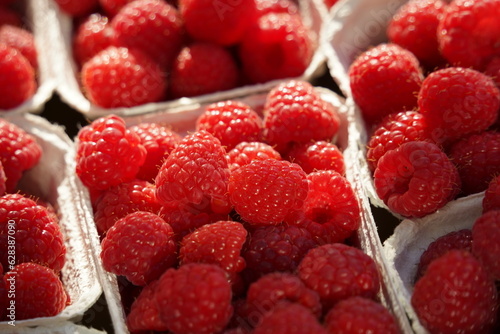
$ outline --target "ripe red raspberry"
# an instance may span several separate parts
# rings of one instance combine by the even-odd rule
[[[500,92],[491,78],[484,74],[468,68],[451,67],[435,71],[426,77],[418,94],[418,100],[419,110],[424,116],[433,139],[439,143],[448,143],[468,134],[485,130],[496,121],[500,104]]]
[[[431,0],[412,0],[402,5],[391,19],[387,29],[387,33],[389,40],[393,43],[397,44],[410,51],[415,55],[421,64],[431,71],[438,67],[440,67],[446,63],[439,50],[437,35],[437,31],[440,20],[446,10],[447,2],[439,0],[435,1]]]
[[[343,154],[337,146],[331,142],[323,141],[315,141],[307,143],[301,143],[293,146],[288,155],[288,160],[289,160],[300,165],[307,174],[320,170],[333,170],[344,176],[345,172],[345,166]]]
[[[432,143],[419,141],[405,143],[398,147],[386,153],[379,161],[374,174],[374,184],[377,194],[392,211],[406,217],[422,217],[437,210],[456,197],[460,190],[460,179],[457,169],[446,155],[439,147]]]
[[[169,69],[182,46],[184,42],[184,32],[182,19],[177,9],[173,6],[164,1],[154,0],[137,0],[129,3],[122,7],[120,11],[112,18],[111,25],[116,33],[117,43],[122,46],[133,49],[139,49],[160,65],[164,70]]]
[[[130,2],[135,1],[136,0],[98,0],[100,5],[105,12],[110,16],[112,17],[116,15],[121,9],[125,5]]]
[[[2,75],[0,78],[0,109],[10,109],[18,106],[29,99],[33,96],[37,87],[37,84],[35,76],[35,71],[27,59],[23,56],[21,52],[3,43],[0,43],[0,71]]]
[[[6,188],[6,192],[14,192],[18,182],[22,178],[23,172],[35,166],[39,162],[42,153],[42,149],[33,136],[15,124],[0,118],[0,161],[2,164],[6,179],[5,184]]]
[[[198,204],[208,200],[213,211],[219,213],[228,213],[231,209],[228,198],[227,187],[228,189],[229,170],[225,156],[226,152],[216,137],[204,130],[200,130],[186,136],[181,141],[171,152],[160,169],[156,179],[156,194],[160,202],[166,204],[173,201],[179,201],[187,203]]]
[[[257,112],[246,104],[238,101],[230,100],[210,104],[198,118],[196,124],[196,129],[208,131],[221,141],[227,152],[232,149],[241,142],[245,141],[249,142],[260,141],[262,136],[262,120]]]
[[[229,50],[216,44],[203,42],[195,42],[182,48],[173,63],[170,76],[172,96],[176,98],[197,96],[231,89],[237,86],[239,78],[239,69],[236,60]]]
[[[440,21],[438,28],[438,36],[439,46],[444,57],[455,66],[472,67],[478,70],[483,70],[485,65],[492,57],[500,55],[500,37],[498,33],[500,27],[497,19],[500,15],[500,2],[496,0],[480,0],[476,1],[456,0],[451,2]]]
[[[484,197],[482,203],[483,213],[491,210],[495,210],[500,209],[500,174],[492,179],[488,185],[488,188],[486,189]]]
[[[299,9],[297,5],[294,1],[288,0],[255,0],[256,7],[257,17],[261,17],[270,13],[286,13],[292,15],[300,15]]]
[[[33,34],[29,31],[25,29],[19,27],[8,25],[2,25],[0,28],[0,42],[18,50],[30,63],[36,72],[38,68],[37,50],[36,48]]]
[[[255,334],[273,334],[277,333],[298,334],[306,333],[311,334],[327,334],[326,330],[320,323],[315,315],[308,309],[297,303],[283,302],[279,304],[269,312],[264,315],[262,320],[256,327],[252,333]]]
[[[0,25],[10,25],[18,27],[22,27],[23,23],[20,13],[14,10],[4,6],[0,6]]]
[[[127,129],[124,120],[120,117],[115,115],[111,115],[96,119],[90,124],[82,128],[79,132],[77,138],[78,139],[76,151],[76,172],[83,184],[89,188],[99,190],[105,190],[112,186],[135,179],[137,173],[140,167],[144,162],[146,154],[145,148],[140,144],[140,140],[138,136]]]
[[[104,108],[131,107],[151,102],[156,102],[164,99],[167,83],[164,74],[159,66],[142,52],[136,49],[133,50],[122,47],[119,48],[111,46],[98,53],[84,64],[82,68],[81,75],[82,84],[86,95],[91,102]]]
[[[55,0],[59,8],[68,15],[74,17],[81,17],[90,13],[97,9],[99,0]]]
[[[16,292],[14,298],[7,296],[10,302],[9,305],[15,304],[15,320],[22,320],[41,317],[50,317],[59,314],[69,303],[69,298],[61,281],[54,271],[44,266],[34,263],[25,262],[17,265],[3,276],[3,280],[8,291],[12,289]]]
[[[241,0],[237,2],[226,0],[221,0],[215,3],[211,0],[179,0],[179,9],[184,20],[186,29],[189,35],[195,40],[209,42],[225,46],[238,44],[248,29],[254,22],[255,4],[254,0]]]
[[[293,143],[306,143],[311,141],[330,140],[337,134],[340,125],[340,121],[337,110],[331,105],[323,100],[310,83],[303,81],[291,80],[281,84],[274,88],[268,93],[264,109],[264,137],[268,144],[275,146],[277,150],[281,153],[288,150]]]
[[[45,207],[38,205],[34,201],[19,194],[8,194],[0,197],[0,242],[2,251],[1,261],[3,268],[12,269],[11,263],[9,261],[9,255],[12,255],[12,237],[15,237],[14,251],[15,253],[15,263],[34,262],[48,267],[57,272],[61,270],[65,262],[66,248],[64,241],[64,237],[57,222]]]
[[[299,222],[299,226],[303,226],[309,230],[317,241],[322,244],[327,243],[342,242],[358,230],[360,223],[360,209],[357,196],[348,180],[337,172],[331,170],[329,171],[320,171],[311,173],[307,177],[309,184],[309,191],[302,210],[305,216],[306,222]]]
[[[108,231],[101,244],[102,248],[101,257],[104,269],[117,275],[125,276],[132,284],[143,286],[154,280],[159,278],[165,271],[176,263],[177,251],[177,247],[174,241],[172,227],[156,214],[150,212],[140,211],[136,211],[118,220]]]
[[[81,66],[98,53],[110,46],[116,46],[115,33],[114,29],[110,26],[108,17],[97,13],[93,13],[84,19],[76,28],[72,41],[73,42],[72,47],[74,57],[78,65]]]
[[[178,269],[168,269],[159,280],[155,296],[156,304],[159,309],[161,319],[171,332],[181,334],[195,333],[202,334],[216,333],[224,329],[232,316],[233,308],[231,303],[232,295],[230,284],[223,269],[215,265],[196,263],[181,265]]]
[[[339,301],[350,297],[357,296],[376,299],[380,288],[380,282],[379,273],[375,261],[369,256],[359,249],[354,247],[339,243],[332,243],[323,245],[310,250],[303,259],[299,265],[298,270],[298,275],[307,286],[317,292],[320,297],[325,310],[328,310],[333,305]]]
[[[247,264],[247,276],[250,281],[254,280],[265,274],[278,271],[281,272],[294,272],[300,262],[308,251],[316,246],[316,244],[311,235],[307,230],[302,227],[284,224],[274,226],[264,226],[258,227],[250,233],[249,239],[244,249],[243,255]]]
[[[356,58],[350,66],[349,71],[350,86],[354,100],[359,107],[364,119],[369,123],[375,123],[390,113],[416,109],[417,105],[416,94],[420,89],[423,79],[423,75],[417,58],[409,51],[398,45],[391,43],[383,43],[364,52]]]
[[[472,230],[472,252],[480,261],[484,266],[488,273],[496,280],[500,280],[500,263],[498,260],[500,256],[500,210],[492,210],[483,214],[475,221]]]
[[[130,127],[130,131],[135,133],[139,136],[141,143],[146,149],[146,159],[144,163],[140,168],[137,174],[137,178],[151,182],[153,182],[156,177],[161,166],[170,153],[181,140],[182,138],[178,133],[165,126],[154,123],[143,123]]]
[[[355,296],[341,301],[334,306],[327,314],[325,319],[325,323],[328,333],[332,334],[337,333],[351,334],[360,333],[387,334],[399,334],[400,332],[398,324],[395,317],[381,304],[370,299]]]
[[[487,65],[483,73],[487,75],[492,78],[498,88],[500,89],[500,56],[499,56],[492,58],[490,62]]]
[[[415,111],[403,111],[390,114],[384,117],[380,123],[376,125],[367,145],[367,150],[366,157],[371,173],[375,171],[378,161],[386,152],[396,148],[405,142],[416,141],[426,141],[433,142],[430,134],[427,130],[424,116],[420,113]]]
[[[438,238],[434,241],[430,243],[426,250],[422,254],[419,261],[416,275],[415,276],[415,281],[422,277],[430,263],[444,254],[449,251],[455,249],[471,251],[472,239],[472,234],[470,229],[464,229],[462,230],[450,232]]]
[[[155,294],[158,284],[158,280],[155,280],[146,285],[141,291],[139,295],[132,304],[126,319],[127,326],[130,332],[151,331],[168,331],[168,329],[159,316],[159,311],[154,299]]]
[[[0,161],[0,196],[2,196],[5,194],[6,190],[6,177],[5,173],[1,160]]]
[[[479,262],[472,254],[466,251],[452,250],[431,263],[423,277],[415,285],[411,299],[411,303],[423,325],[432,333],[488,333],[494,323],[497,310],[497,294],[494,282]]]
[[[228,190],[231,203],[236,211],[244,221],[256,225],[275,225],[281,223],[290,212],[301,209],[308,192],[307,176],[299,165],[282,160],[269,159],[254,161],[233,171],[229,179]]]
[[[482,133],[470,135],[456,142],[450,149],[449,154],[450,158],[457,167],[462,183],[462,193],[469,194],[480,192],[486,190],[490,182],[496,175],[500,174],[500,132],[491,131],[487,131]]]
[[[146,211],[154,213],[159,213],[161,206],[155,195],[155,186],[151,183],[141,180],[131,180],[133,181],[124,182],[109,188],[103,193],[95,205],[94,216],[94,220],[99,233],[103,235],[114,225],[117,220],[135,211]]]
[[[271,146],[262,142],[241,142],[232,149],[227,153],[227,157],[229,165],[231,171],[248,164],[255,160],[263,160],[270,159],[281,160],[280,154]]]
[[[237,273],[241,272],[246,266],[245,260],[240,254],[248,233],[241,223],[230,221],[220,221],[215,223],[205,225],[200,227],[193,232],[182,239],[179,254],[180,263],[183,264],[196,262],[197,263],[206,263],[218,265],[228,273],[231,280],[232,281]]]
[[[295,274],[287,273],[274,272],[263,276],[249,286],[247,293],[246,302],[249,309],[249,319],[257,324],[264,314],[272,310],[278,304],[283,301],[287,301],[300,304],[306,308],[317,317],[321,317],[321,305],[319,295],[314,291],[305,286],[303,282]]]
[[[259,18],[256,24],[252,25],[244,37],[240,45],[239,54],[245,75],[254,83],[259,83],[277,79],[298,77],[302,75],[309,65],[312,59],[315,49],[315,45],[312,39],[310,30],[304,23],[299,15],[292,15],[285,13],[270,13]]]

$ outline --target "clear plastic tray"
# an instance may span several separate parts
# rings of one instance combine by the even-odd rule
[[[83,315],[96,301],[102,292],[99,282],[95,264],[89,246],[90,239],[86,230],[87,225],[82,203],[85,193],[76,186],[76,177],[74,173],[74,155],[73,144],[61,127],[53,125],[41,117],[31,114],[11,114],[4,118],[8,121],[15,124],[34,136],[42,148],[42,155],[38,164],[24,174],[18,186],[23,192],[39,197],[52,204],[59,214],[61,230],[65,238],[65,243],[67,251],[65,264],[61,272],[63,282],[72,303],[56,316],[15,321],[15,328],[6,322],[0,322],[0,331],[11,331],[15,329],[39,326],[56,326],[69,321],[74,322],[79,321]]]
[[[0,117],[4,117],[5,115],[30,112],[39,112],[44,105],[50,98],[55,90],[56,84],[56,80],[52,71],[50,61],[51,54],[49,46],[54,44],[46,33],[46,27],[50,25],[51,18],[43,8],[43,1],[35,0],[25,0],[26,6],[25,20],[27,24],[27,28],[33,33],[38,57],[38,70],[37,75],[38,83],[38,87],[34,95],[29,99],[20,105],[14,108],[6,110],[0,110]]]
[[[237,97],[243,97],[255,93],[265,91],[286,79],[275,80],[262,84],[248,85],[225,91],[188,98],[182,98],[163,102],[151,103],[129,108],[115,108],[107,109],[94,105],[85,97],[80,88],[76,63],[73,58],[71,44],[73,29],[73,23],[72,18],[61,11],[53,0],[36,0],[41,2],[48,15],[54,18],[54,23],[50,27],[51,40],[57,41],[51,51],[52,59],[52,66],[57,74],[57,86],[56,90],[60,95],[62,100],[72,107],[91,119],[110,114],[126,116],[148,113],[169,108],[175,108],[198,103],[207,103]],[[300,0],[299,3],[302,16],[305,23],[319,37],[325,16],[324,7],[318,8],[313,0]],[[318,46],[311,62],[303,75],[297,78],[308,81],[319,76],[325,72],[325,57],[318,42]]]

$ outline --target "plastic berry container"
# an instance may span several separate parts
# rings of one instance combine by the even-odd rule
[[[148,103],[128,108],[123,107],[117,108],[104,108],[90,102],[82,91],[80,83],[78,67],[72,53],[72,40],[74,25],[73,18],[62,11],[53,0],[41,0],[48,16],[55,18],[53,24],[49,26],[50,33],[54,38],[55,42],[51,51],[52,57],[52,65],[57,76],[57,85],[56,90],[62,100],[89,119],[93,119],[106,115],[113,114],[121,116],[139,115],[165,109],[177,108],[192,104],[214,102],[237,96],[241,97],[267,90],[285,79],[279,79],[259,84],[248,84],[224,91],[191,97],[185,97],[153,103]],[[301,16],[304,22],[317,37],[316,49],[309,65],[302,75],[295,79],[309,81],[322,75],[326,71],[325,60],[319,41],[320,32],[323,26],[323,21],[326,17],[326,7],[317,5],[314,0],[300,0],[299,5]]]
[[[20,14],[23,24],[22,28],[26,29],[32,33],[34,38],[37,54],[38,70],[35,72],[37,87],[33,96],[19,105],[9,109],[0,109],[0,118],[5,115],[29,112],[35,113],[40,111],[43,106],[51,97],[55,90],[56,83],[49,60],[51,56],[50,51],[50,45],[54,45],[55,42],[47,32],[47,28],[50,24],[51,18],[44,7],[43,1],[29,0],[17,1],[12,11]]]
[[[399,322],[406,317],[400,304],[394,303],[393,292],[387,285],[387,271],[386,264],[382,260],[382,250],[371,215],[367,197],[361,192],[362,184],[359,178],[359,169],[354,162],[357,157],[358,152],[355,132],[357,132],[351,111],[341,96],[325,88],[314,87],[320,94],[322,99],[337,108],[341,122],[340,128],[335,142],[343,154],[346,166],[346,177],[359,197],[359,203],[361,210],[361,225],[353,239],[353,243],[374,259],[381,275],[381,290],[379,294],[381,303],[394,313]],[[123,119],[128,127],[144,123],[157,123],[168,126],[182,136],[194,130],[197,119],[210,103],[199,103],[177,108],[172,108],[157,112],[131,116],[124,116]],[[123,281],[115,275],[104,270],[102,263],[98,258],[97,265],[115,331],[127,334],[126,316],[120,291],[123,287]],[[259,93],[251,94],[244,97],[235,97],[230,99],[242,102],[248,105],[258,112],[262,109],[268,91]],[[100,239],[96,236],[91,241],[92,249],[97,259],[101,251]],[[87,202],[87,211],[92,213],[91,204]],[[406,326],[404,322],[399,324],[402,329]],[[87,223],[93,223],[89,219]]]
[[[74,323],[81,321],[84,314],[97,300],[102,292],[93,256],[90,251],[89,242],[90,238],[85,221],[92,218],[86,213],[84,203],[86,194],[78,186],[78,182],[74,174],[73,144],[61,127],[52,124],[40,117],[29,113],[8,115],[5,120],[18,126],[33,136],[42,149],[41,159],[36,166],[24,173],[17,187],[21,192],[37,197],[51,204],[59,215],[59,222],[64,238],[66,253],[65,263],[61,271],[61,279],[70,299],[70,304],[57,315],[50,317],[43,317],[14,321],[14,326],[8,321],[0,322],[0,332],[17,333],[45,332],[64,333],[72,328],[77,328]],[[54,331],[50,330],[43,328],[54,328]]]

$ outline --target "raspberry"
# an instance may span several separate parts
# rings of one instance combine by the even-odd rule
[[[228,323],[233,313],[233,308],[231,303],[232,295],[230,284],[223,269],[215,265],[196,263],[181,265],[178,269],[168,269],[159,280],[155,296],[156,304],[160,313],[160,318],[166,325],[171,332],[181,334],[195,333],[200,334],[210,334],[223,330]]]
[[[472,230],[472,252],[480,261],[486,269],[496,280],[500,280],[500,263],[498,260],[500,257],[500,210],[492,210],[483,214],[475,221]]]
[[[325,330],[313,313],[303,306],[297,303],[282,302],[270,311],[264,315],[262,320],[256,327],[252,333],[255,334],[273,334],[277,333],[298,334],[306,333],[311,334],[327,334],[326,330]]]
[[[405,143],[398,147],[386,153],[379,161],[374,174],[374,184],[377,194],[392,211],[406,217],[422,217],[437,210],[456,197],[460,189],[460,179],[457,169],[446,155],[439,147],[432,143],[419,141]]]
[[[383,43],[364,52],[356,58],[350,66],[348,73],[353,98],[359,107],[365,121],[372,124],[377,122],[385,116],[391,113],[415,109],[417,105],[416,94],[420,89],[423,79],[423,75],[416,57],[409,51],[394,43]]]
[[[305,229],[297,226],[282,224],[275,226],[260,226],[250,233],[249,239],[244,249],[243,256],[246,260],[248,277],[251,281],[263,275],[277,271],[282,272],[294,272],[300,262],[308,251],[316,246],[311,234]]]
[[[360,227],[360,209],[356,195],[350,183],[341,175],[334,171],[320,171],[309,174],[307,177],[309,184],[309,192],[303,207],[305,217],[321,227],[319,234],[313,233],[316,239],[323,239],[329,242],[342,242],[353,234]]]
[[[229,180],[228,189],[230,200],[236,211],[242,219],[251,224],[258,225],[275,225],[281,223],[290,212],[301,208],[307,195],[308,189],[307,178],[305,173],[299,165],[282,160],[266,159],[268,160],[254,161],[233,171],[230,176]]]
[[[432,136],[437,143],[448,143],[471,133],[483,131],[496,122],[500,103],[500,92],[491,78],[475,70],[457,67],[450,67],[445,69],[434,71],[426,77],[418,94],[418,100],[419,110],[424,116]]]
[[[131,107],[151,102],[157,102],[163,99],[166,92],[167,82],[161,69],[157,64],[143,53],[136,49],[132,50],[122,47],[119,48],[112,46],[101,51],[85,63],[82,68],[81,77],[83,88],[89,100],[93,103],[104,108]]]
[[[410,51],[415,55],[421,64],[431,71],[437,67],[441,67],[446,63],[439,50],[437,35],[437,31],[439,23],[447,7],[447,2],[439,0],[435,1],[431,0],[412,0],[402,5],[389,22],[387,33],[390,42],[397,44]]]
[[[202,42],[196,42],[182,48],[173,64],[170,78],[171,82],[171,91],[174,98],[190,97],[212,93],[231,89],[237,86],[239,78],[239,70],[235,59],[229,51],[223,47],[215,44]]]
[[[500,15],[500,2],[496,0],[482,0],[476,1],[456,0],[451,2],[440,21],[438,28],[438,36],[439,46],[444,57],[452,64],[456,66],[468,67],[472,67],[478,70],[483,70],[485,65],[492,57],[500,55],[500,49],[499,45],[500,39],[498,33],[500,26],[497,19]]]
[[[372,300],[361,297],[353,297],[341,301],[334,306],[327,314],[325,320],[325,325],[329,333],[342,333],[349,334],[362,333],[385,334],[399,334],[400,332],[396,319],[384,306],[379,303]]]
[[[245,141],[249,142],[261,140],[262,130],[262,121],[259,115],[248,105],[239,101],[227,100],[228,101],[217,102],[209,105],[201,115],[197,119],[196,127],[197,131],[202,129],[208,131],[221,141],[227,152],[232,149],[241,142]]]
[[[378,161],[386,152],[396,148],[405,142],[416,141],[426,141],[433,142],[430,133],[428,132],[424,117],[421,113],[413,111],[403,111],[390,114],[384,117],[380,123],[376,125],[367,145],[367,149],[366,156],[369,168],[372,173],[375,171]]]
[[[247,232],[243,225],[237,222],[229,221],[220,221],[215,223],[205,225],[200,227],[190,234],[183,238],[179,252],[180,263],[183,264],[196,262],[197,263],[206,263],[218,265],[228,273],[230,278],[234,278],[235,274],[243,270],[246,265],[244,258],[239,255],[246,240]]]
[[[494,323],[497,310],[497,295],[494,281],[490,278],[485,270],[477,260],[468,251],[452,250],[431,263],[423,277],[415,285],[411,299],[411,303],[423,325],[432,333],[487,333]]]
[[[99,233],[103,235],[114,225],[117,220],[135,211],[146,211],[154,213],[159,213],[161,206],[155,197],[155,189],[154,185],[146,181],[140,180],[133,180],[128,182],[124,182],[115,186],[110,187],[102,194],[95,207],[94,214],[94,220]]]
[[[177,247],[174,241],[172,228],[164,220],[154,213],[142,211],[136,211],[118,220],[108,231],[101,244],[102,249],[101,256],[103,266],[106,270],[115,274],[125,276],[132,284],[143,286],[152,281],[159,278],[165,270],[171,267],[176,263],[177,251]]]
[[[335,144],[325,141],[316,141],[312,142],[298,144],[293,147],[288,154],[288,160],[289,160],[300,165],[307,174],[320,170],[333,170],[343,175],[345,174],[345,166],[343,154]]]
[[[33,136],[15,124],[0,118],[0,161],[2,164],[6,179],[5,184],[6,188],[6,192],[13,192],[22,176],[24,171],[28,170],[35,166],[39,162],[42,153],[42,149]]]
[[[262,142],[241,142],[232,149],[227,153],[227,157],[229,165],[230,170],[233,171],[238,168],[248,164],[255,160],[263,160],[270,159],[281,160],[281,156],[274,148],[269,145]]]
[[[460,140],[451,146],[449,153],[450,158],[457,167],[462,183],[462,193],[469,194],[480,192],[486,190],[490,182],[496,175],[500,174],[500,132],[487,131],[482,133],[470,135]]]
[[[15,291],[15,298],[13,299],[8,295],[10,301],[10,305],[15,304],[15,320],[21,320],[42,317],[50,317],[59,314],[69,303],[69,298],[60,279],[53,270],[35,263],[22,263],[17,265],[3,276],[3,280],[8,291],[13,288]]]
[[[449,232],[430,243],[426,250],[421,255],[415,277],[415,281],[422,277],[430,263],[434,260],[445,254],[447,252],[455,249],[471,251],[472,239],[472,235],[471,230],[467,229]]]
[[[254,83],[258,83],[265,82],[277,79],[297,77],[303,74],[311,62],[314,52],[314,43],[311,37],[311,31],[304,23],[299,15],[292,15],[285,13],[270,13],[259,18],[256,24],[252,25],[244,37],[240,45],[239,54],[245,75]]]
[[[130,2],[134,1],[136,0],[98,0],[100,5],[105,12],[112,17],[116,15],[120,11],[123,6]]]
[[[146,154],[145,148],[140,144],[140,140],[138,136],[127,129],[124,121],[121,117],[114,115],[109,115],[95,120],[90,124],[82,128],[79,132],[77,136],[78,141],[76,151],[76,172],[83,184],[89,188],[99,190],[104,190],[121,183],[130,181],[134,179],[140,167],[144,162]]]
[[[68,15],[74,17],[79,17],[90,14],[92,12],[97,9],[99,0],[55,0],[59,8]]]
[[[29,31],[25,29],[19,27],[8,25],[0,26],[0,42],[18,50],[29,62],[36,72],[38,67],[37,52],[34,40],[33,34]]]
[[[0,71],[2,75],[0,78],[0,109],[10,109],[18,106],[29,99],[33,96],[37,87],[35,72],[28,60],[23,56],[21,52],[3,43],[0,43]]]
[[[112,18],[111,25],[115,31],[118,44],[128,48],[139,49],[160,65],[164,69],[169,69],[181,47],[184,41],[184,34],[182,18],[176,8],[164,1],[154,0],[137,0],[129,3],[122,7],[118,14]]]
[[[290,0],[255,0],[257,15],[257,17],[261,17],[267,14],[272,13],[286,13],[292,15],[300,15],[299,9],[296,3]]]
[[[488,185],[488,188],[486,189],[484,197],[482,203],[483,213],[492,210],[500,209],[500,174],[492,179]]]
[[[359,296],[374,299],[376,299],[380,288],[380,280],[377,266],[373,259],[364,253],[359,249],[340,243],[332,243],[323,245],[310,250],[303,259],[299,265],[298,270],[298,274],[302,281],[310,288],[318,293],[325,310],[329,309],[336,303],[344,299],[355,296]]]
[[[264,109],[264,135],[267,142],[272,145],[277,145],[276,149],[281,153],[294,143],[304,143],[323,140],[330,141],[337,133],[340,125],[340,121],[337,110],[330,104],[322,100],[320,95],[316,92],[310,83],[303,81],[292,80],[283,83],[274,88],[268,93]]]
[[[137,178],[151,182],[155,179],[161,166],[170,153],[181,140],[181,135],[165,126],[154,123],[142,123],[135,126],[130,127],[130,131],[135,133],[139,136],[141,143],[146,149],[146,159],[144,163],[140,168],[137,174]]]
[[[21,27],[23,24],[22,18],[18,12],[4,6],[0,6],[0,26],[6,25],[10,25],[18,27]]]
[[[45,207],[39,205],[35,202],[19,194],[8,194],[0,197],[0,237],[1,249],[5,250],[1,257],[1,261],[4,268],[10,268],[8,254],[6,250],[11,249],[9,240],[12,240],[12,232],[15,232],[15,258],[16,264],[27,262],[34,262],[48,267],[57,272],[61,270],[65,262],[66,248],[62,234],[58,223]]]
[[[160,203],[166,203],[174,201],[197,204],[201,204],[204,200],[208,200],[213,211],[220,213],[228,213],[231,209],[228,200],[227,189],[228,185],[229,171],[225,155],[226,153],[219,140],[205,130],[200,130],[184,137],[178,145],[171,152],[160,169],[156,179],[156,194]]]
[[[300,304],[309,310],[313,314],[320,318],[321,314],[321,305],[319,297],[317,293],[305,286],[303,282],[296,275],[289,273],[284,273],[274,272],[263,276],[249,286],[246,301],[251,313],[248,314],[253,318],[248,319],[256,322],[254,323],[259,323],[263,315],[271,310],[278,304],[283,301],[287,301]],[[258,316],[256,320],[252,315]]]
[[[72,39],[73,45],[72,45],[74,57],[78,65],[81,66],[87,61],[100,52],[110,46],[116,46],[115,33],[114,29],[110,26],[108,17],[102,15],[98,13],[93,13],[84,19],[77,27]]]
[[[158,280],[155,280],[144,287],[135,301],[131,304],[131,309],[127,316],[126,321],[128,329],[132,332],[148,331],[167,331],[168,329],[164,323],[161,320],[159,316],[159,311],[155,303],[154,298],[157,286],[158,286]]]
[[[254,0],[241,0],[237,2],[232,2],[229,0],[221,0],[215,3],[211,0],[179,0],[179,9],[184,20],[186,29],[189,35],[195,40],[215,43],[223,46],[238,44],[248,29],[253,23],[253,19],[255,11],[255,4]]]
[[[483,73],[487,75],[493,79],[498,89],[499,88],[500,90],[500,56],[499,56],[492,58],[492,59],[487,65]]]
[[[1,160],[0,162],[0,196],[2,196],[5,194],[6,190],[6,177],[3,166]]]

